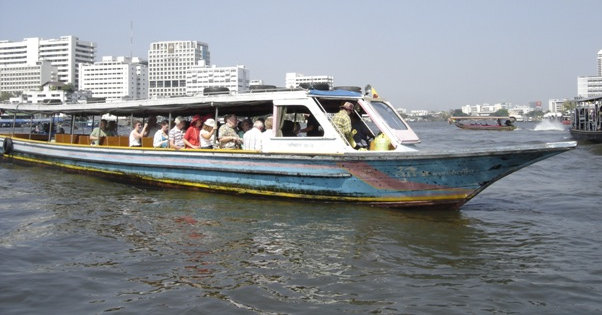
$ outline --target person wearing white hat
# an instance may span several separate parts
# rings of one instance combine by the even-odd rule
[[[216,126],[215,120],[211,118],[208,118],[204,123],[202,128],[200,132],[200,139],[201,149],[212,149],[215,141],[215,133],[217,129]]]

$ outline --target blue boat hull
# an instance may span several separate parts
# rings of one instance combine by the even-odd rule
[[[42,165],[56,166],[76,171],[94,173],[158,185],[192,187],[209,190],[278,197],[328,201],[340,201],[400,207],[434,207],[457,208],[497,180],[521,168],[551,156],[575,148],[575,142],[537,145],[521,148],[469,151],[441,154],[381,152],[361,152],[345,154],[281,154],[253,153],[242,151],[186,151],[109,147],[94,147],[82,145],[60,144],[13,138],[11,152],[3,152],[5,158]]]

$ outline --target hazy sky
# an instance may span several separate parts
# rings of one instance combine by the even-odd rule
[[[467,104],[509,102],[522,105],[532,101],[576,96],[576,76],[596,74],[596,54],[602,47],[602,0],[596,0],[527,0],[371,1],[287,0],[275,1],[176,1],[111,0],[107,1],[54,1],[0,0],[0,40],[21,40],[27,37],[55,38],[64,35],[72,35],[98,44],[97,56],[130,54],[130,20],[134,25],[133,55],[147,59],[148,45],[154,41],[177,40],[199,40],[209,44],[212,65],[225,66],[242,64],[250,68],[252,79],[263,79],[264,83],[284,86],[285,72],[299,72],[308,75],[333,75],[336,85],[363,85],[370,83],[397,107],[412,109],[453,109]]]

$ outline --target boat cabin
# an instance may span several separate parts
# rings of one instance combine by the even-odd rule
[[[222,122],[225,114],[235,114],[240,119],[264,119],[271,116],[273,120],[272,136],[263,140],[262,152],[319,153],[336,153],[383,150],[402,151],[414,151],[409,145],[418,143],[419,139],[409,126],[387,101],[379,98],[369,98],[356,91],[342,90],[267,90],[236,94],[222,94],[108,103],[47,105],[19,104],[4,104],[0,106],[6,113],[26,113],[54,117],[58,114],[67,115],[67,122],[61,125],[65,133],[57,132],[56,122],[45,138],[31,133],[16,132],[14,123],[10,135],[14,137],[76,145],[90,145],[89,135],[91,131],[100,120],[101,115],[110,115],[116,119],[116,124],[121,126],[117,135],[100,139],[99,146],[128,146],[128,136],[134,119],[145,121],[151,116],[159,116],[158,122],[166,118],[170,123],[169,129],[173,127],[173,119],[177,116],[189,117],[198,114],[202,116],[214,118],[216,122]],[[344,102],[354,103],[354,109],[350,116],[356,139],[347,139],[340,134],[331,122],[333,115],[337,113]],[[291,134],[290,127],[297,125],[301,129],[305,128],[310,120],[319,125],[319,132],[295,134]],[[152,135],[150,134],[142,140],[142,149],[152,149]],[[386,148],[374,146],[373,141],[383,138],[390,144]],[[88,124],[82,123],[88,121],[91,117],[93,122]]]

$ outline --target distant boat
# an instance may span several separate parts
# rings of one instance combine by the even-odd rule
[[[602,143],[602,96],[579,100],[577,102],[570,132],[572,136],[575,140]]]
[[[516,126],[513,124],[515,120],[514,117],[498,116],[486,116],[482,117],[476,116],[468,116],[464,117],[450,117],[450,123],[454,123],[458,127],[462,129],[479,130],[487,130],[510,131],[516,129]]]

